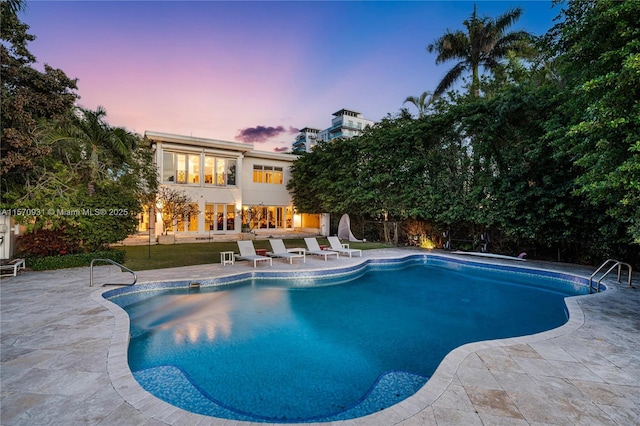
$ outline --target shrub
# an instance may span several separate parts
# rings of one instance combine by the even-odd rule
[[[33,256],[28,256],[26,262],[28,267],[35,271],[59,269],[90,266],[92,259],[110,259],[118,263],[123,264],[125,260],[125,256],[126,252],[121,250],[109,250],[96,252],[65,255],[39,257]]]
[[[37,257],[65,255],[82,252],[82,250],[76,238],[74,238],[66,228],[54,229],[40,229],[31,233],[25,234],[21,236],[17,239],[18,250],[23,256],[27,257],[32,256]]]

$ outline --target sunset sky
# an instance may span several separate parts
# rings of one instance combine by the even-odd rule
[[[79,106],[92,109],[99,105],[106,107],[109,123],[141,134],[148,130],[254,144],[259,151],[289,150],[299,128],[307,126],[322,129],[329,127],[332,113],[344,108],[358,111],[375,121],[398,112],[407,96],[417,96],[426,90],[433,90],[452,64],[435,65],[435,54],[428,54],[426,46],[448,30],[464,29],[462,23],[473,11],[473,2],[464,1],[356,2],[332,1],[192,1],[29,1],[20,16],[37,39],[29,45],[41,69],[44,63],[62,69],[69,77],[78,79]],[[512,7],[521,6],[525,13],[511,30],[526,30],[536,35],[545,34],[560,11],[546,1],[477,1],[479,15],[495,17]]]

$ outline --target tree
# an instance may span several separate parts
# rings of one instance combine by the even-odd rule
[[[408,96],[405,100],[403,104],[410,103],[416,107],[418,111],[418,118],[423,117],[427,112],[432,103],[437,99],[437,96],[433,95],[433,93],[429,91],[424,91],[420,96],[416,97],[412,96]]]
[[[137,144],[137,137],[123,128],[110,126],[105,122],[106,110],[100,106],[94,111],[77,107],[74,113],[62,120],[52,123],[51,129],[47,132],[46,141],[52,145],[58,142],[69,144],[81,147],[80,154],[81,171],[86,179],[89,197],[95,193],[95,186],[100,174],[109,173],[112,164],[127,161],[130,157]]]
[[[78,96],[72,91],[76,89],[76,80],[69,79],[61,70],[52,68],[45,64],[43,73],[31,67],[37,59],[28,51],[27,44],[36,38],[27,33],[29,27],[20,21],[16,13],[23,9],[24,2],[14,0],[0,2],[0,11],[2,22],[0,26],[0,35],[2,40],[0,44],[1,102],[0,127],[2,142],[0,149],[0,165],[2,204],[9,205],[23,194],[22,188],[26,180],[33,176],[37,160],[51,154],[51,147],[38,141],[37,129],[41,120],[58,119],[68,113]]]
[[[168,187],[159,187],[156,199],[156,207],[162,215],[163,227],[163,235],[167,235],[168,231],[173,228],[177,221],[186,219],[194,215],[198,215],[199,211],[198,207],[193,202],[186,192]]]
[[[640,244],[640,43],[640,2],[635,1],[591,0],[587,1],[571,1],[563,12],[565,19],[553,29],[556,40],[555,48],[564,67],[562,71],[567,81],[560,108],[567,118],[565,122],[550,129],[548,137],[554,140],[557,149],[573,159],[580,172],[576,182],[576,193],[587,197],[593,207],[605,208],[608,215],[626,229],[627,237]],[[603,235],[603,241],[619,241],[620,235],[615,226],[603,226],[594,231]]]
[[[440,96],[458,80],[465,71],[471,71],[472,77],[470,92],[476,97],[480,95],[480,67],[490,70],[497,68],[501,60],[510,52],[514,52],[520,55],[526,55],[530,49],[531,35],[524,31],[506,32],[511,25],[522,15],[522,8],[511,9],[494,20],[487,17],[478,17],[476,5],[474,5],[474,9],[469,19],[463,22],[467,33],[459,30],[452,32],[447,30],[445,34],[427,46],[428,53],[437,53],[436,64],[454,60],[458,61],[439,83],[433,96]]]

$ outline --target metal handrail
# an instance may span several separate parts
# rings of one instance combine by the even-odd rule
[[[593,278],[607,265],[612,262],[614,262],[614,264],[597,280],[595,289],[598,293],[600,290],[600,283],[614,268],[618,267],[617,277],[620,284],[621,280],[621,270],[623,265],[628,268],[628,283],[629,287],[633,288],[632,284],[632,268],[630,264],[613,259],[608,259],[589,277],[589,288],[591,293],[594,288],[593,285]]]
[[[110,285],[124,285],[133,286],[137,281],[137,276],[135,272],[128,268],[110,259],[92,259],[90,266],[90,287],[93,287],[93,270],[94,262],[98,261],[107,262],[119,267],[124,270],[132,274],[135,280],[130,284],[115,284],[109,283],[103,284],[103,286]]]

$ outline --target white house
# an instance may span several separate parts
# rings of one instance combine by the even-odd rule
[[[328,231],[328,215],[318,214],[297,214],[286,186],[290,176],[290,167],[296,155],[256,151],[252,144],[240,143],[147,131],[145,137],[154,149],[160,184],[173,189],[184,190],[197,206],[200,213],[191,217],[184,217],[173,223],[166,231],[180,240],[239,239],[242,232],[251,230],[254,234],[279,235],[298,233],[310,233],[326,235]],[[160,208],[155,211],[145,211],[140,217],[138,235],[160,235],[164,232]]]

